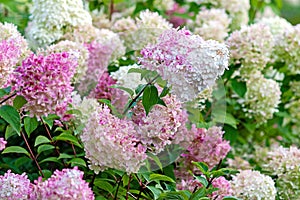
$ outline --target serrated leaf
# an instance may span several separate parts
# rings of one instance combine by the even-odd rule
[[[8,105],[5,105],[0,107],[0,117],[2,117],[7,123],[11,125],[11,126],[17,133],[20,137],[21,124],[20,120],[20,116],[17,110],[13,107]]]
[[[87,167],[86,164],[86,162],[81,158],[75,158],[71,159],[68,163],[70,163],[72,167],[80,165],[81,166]]]
[[[54,149],[55,147],[52,145],[48,144],[44,144],[40,146],[39,146],[37,150],[38,154],[40,154],[40,153],[45,151]]]
[[[24,120],[24,125],[25,131],[27,134],[29,138],[30,136],[30,134],[38,127],[39,123],[36,118],[37,117],[32,118],[28,117],[25,117]]]
[[[231,84],[232,88],[240,97],[244,97],[245,94],[247,90],[246,83],[244,82],[239,81],[236,79],[231,79]]]
[[[156,104],[157,104],[158,100],[159,100],[158,91],[156,87],[152,85],[148,85],[145,89],[143,93],[142,99],[142,103],[144,107],[146,114],[147,115],[148,115],[152,107]]]
[[[30,155],[28,151],[22,147],[18,146],[8,146],[10,147],[6,147],[3,151],[2,154],[11,153],[17,153],[24,154],[30,157]]]
[[[150,174],[149,180],[150,182],[153,181],[166,181],[174,183],[176,183],[173,179],[167,176],[159,174]]]
[[[6,128],[5,135],[5,140],[8,140],[8,138],[14,135],[18,134],[9,124]]]
[[[19,95],[15,97],[13,101],[13,107],[17,109],[19,109],[23,107],[27,102],[27,101],[23,96],[19,96]]]
[[[52,142],[46,137],[41,135],[40,135],[36,137],[38,138],[35,139],[35,144],[34,145],[35,147],[41,144],[48,143]]]
[[[121,86],[116,85],[112,85],[114,86],[111,86],[111,88],[116,88],[122,90],[126,92],[131,96],[135,95],[134,94],[134,91],[132,89]]]

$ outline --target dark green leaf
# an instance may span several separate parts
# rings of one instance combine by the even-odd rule
[[[23,107],[23,104],[24,106],[27,102],[27,100],[22,96],[16,96],[14,100],[13,101],[13,107],[17,109],[19,109]]]
[[[30,156],[29,152],[25,149],[23,147],[17,146],[8,146],[10,147],[6,147],[3,151],[2,154],[11,153],[19,153],[24,154],[28,156]]]
[[[16,131],[19,136],[20,136],[21,124],[20,120],[20,116],[17,110],[11,106],[7,105],[5,105],[0,107],[0,117],[2,117],[6,122],[10,124],[12,128]]]
[[[40,146],[39,146],[37,151],[39,155],[41,152],[42,152],[56,148],[52,145],[48,144],[44,144]]]
[[[191,196],[189,200],[198,200],[202,197],[205,197],[206,195],[206,190],[203,186],[203,188],[201,188],[191,195]]]
[[[122,90],[126,92],[131,96],[135,95],[134,94],[134,91],[132,89],[120,86],[116,85],[112,85],[114,86],[111,86],[111,88],[116,88]]]
[[[53,162],[61,164],[57,158],[58,157],[49,157],[39,162],[39,164],[41,164],[45,162]]]
[[[81,148],[83,147],[79,144],[78,139],[78,138],[72,135],[66,131],[65,131],[58,136],[53,137],[53,141],[66,141],[70,142],[79,147]]]
[[[61,153],[58,158],[59,159],[67,159],[75,157],[73,156],[75,155],[64,154],[66,153]]]
[[[39,123],[36,118],[37,117],[32,118],[28,117],[25,117],[24,120],[24,125],[25,131],[27,134],[29,138],[30,136],[30,134],[38,127]]]
[[[199,181],[204,187],[207,187],[208,183],[208,182],[205,177],[201,176],[195,176],[194,174],[194,176],[198,182]]]
[[[9,124],[6,128],[5,134],[5,138],[6,140],[10,137],[14,135],[18,134]]]
[[[161,190],[153,186],[147,186],[148,189],[152,192],[154,196],[154,200],[158,199],[160,195],[162,192]]]
[[[106,191],[110,193],[112,193],[113,189],[113,186],[108,182],[106,180],[96,179],[94,182],[94,184],[95,186],[100,188],[101,189]]]
[[[156,104],[157,104],[158,100],[159,100],[158,91],[156,87],[152,85],[149,85],[145,88],[142,99],[142,103],[146,112],[146,114],[147,116],[153,106]]]
[[[47,137],[40,135],[36,137],[38,138],[35,139],[35,142],[34,146],[38,146],[38,145],[46,143],[50,143],[51,142]]]
[[[152,181],[166,181],[174,183],[176,182],[171,178],[167,176],[159,174],[151,174],[149,179],[150,183]]]
[[[161,98],[165,96],[169,93],[170,89],[169,87],[165,86],[163,89],[163,90],[160,95],[160,99]]]
[[[240,97],[244,97],[245,94],[247,90],[246,83],[244,82],[239,81],[236,79],[232,79],[231,81],[231,85],[233,89]]]

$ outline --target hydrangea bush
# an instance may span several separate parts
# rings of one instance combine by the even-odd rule
[[[300,25],[294,25],[277,15],[282,1],[234,0],[163,0],[107,1],[83,0],[14,0],[0,2],[0,200],[93,200],[112,199],[137,200],[141,199],[228,200],[272,200],[299,199],[300,193],[300,89]]]

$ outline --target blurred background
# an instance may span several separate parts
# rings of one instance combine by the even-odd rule
[[[282,5],[281,11],[281,15],[293,24],[297,24],[300,23],[300,0],[283,0]]]

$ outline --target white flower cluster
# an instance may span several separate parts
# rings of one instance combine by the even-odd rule
[[[117,81],[117,83],[116,84],[123,87],[133,89],[131,90],[135,90],[138,85],[142,84],[146,84],[146,82],[143,78],[143,80],[141,80],[141,75],[138,73],[128,73],[129,70],[133,68],[140,69],[140,66],[136,64],[133,65],[125,66],[120,67],[119,70],[110,74],[113,79]]]
[[[276,183],[278,189],[279,199],[297,199],[300,195],[300,150],[297,148],[292,146],[289,148],[285,148],[281,146],[277,148],[274,148],[270,151],[268,151],[267,156],[267,162],[262,166],[273,174],[278,176]]]
[[[76,72],[72,80],[73,83],[78,83],[82,80],[86,73],[88,67],[87,62],[88,62],[89,54],[88,50],[84,45],[71,41],[65,40],[53,45],[47,47],[46,53],[52,54],[50,53],[56,53],[69,52],[69,53],[74,55],[77,59],[78,65],[76,68]]]
[[[221,9],[213,8],[211,9],[206,9],[202,10],[196,15],[196,19],[193,25],[195,28],[194,33],[199,35],[205,39],[213,39],[219,41],[224,41],[224,40],[228,35],[229,30],[229,26],[231,22],[231,20],[227,14],[226,13],[224,9]]]
[[[277,46],[276,50],[276,54],[279,60],[285,62],[291,74],[300,74],[300,25],[297,25],[290,29],[287,29],[283,36],[283,38],[279,43]]]
[[[148,44],[150,43],[154,43],[158,37],[164,30],[172,28],[172,24],[171,24],[165,19],[160,15],[158,13],[149,11],[148,9],[144,11],[140,12],[139,16],[135,20],[135,21],[130,18],[125,18],[127,19],[122,18],[114,23],[113,30],[115,30],[125,39],[125,44],[129,50],[140,50]],[[125,23],[126,25],[128,27],[125,27]]]
[[[146,153],[146,148],[140,144],[136,137],[137,133],[134,129],[133,121],[122,120],[110,114],[110,111],[107,106],[101,107],[99,106],[89,119],[83,132],[80,136],[84,146],[86,157],[90,163],[89,167],[97,173],[108,168],[113,168],[126,171],[128,173],[137,173],[147,156]]]
[[[263,70],[270,59],[272,52],[273,52],[274,42],[273,36],[269,27],[263,24],[254,24],[250,26],[243,26],[240,31],[235,31],[231,34],[227,40],[227,43],[230,48],[231,57],[238,63],[240,62],[242,64],[241,71],[242,76],[246,77],[250,75],[252,70]]]
[[[89,13],[84,10],[82,0],[33,0],[33,6],[31,12],[31,22],[27,28],[27,36],[32,43],[32,45],[36,45],[44,47],[60,39],[64,35],[66,27],[76,27],[89,24],[92,24],[92,19]]]
[[[257,124],[261,124],[272,118],[274,113],[278,111],[277,107],[279,106],[281,93],[279,84],[275,81],[271,79],[264,78],[262,74],[256,73],[251,76],[246,82],[247,90],[243,104],[243,111],[246,112],[246,116],[250,118],[254,118],[256,120]]]
[[[230,182],[233,195],[244,200],[256,200],[260,199],[267,200],[275,200],[276,195],[276,191],[275,184],[271,177],[262,174],[258,171],[246,170],[241,170],[240,173],[233,177],[232,181]]]

